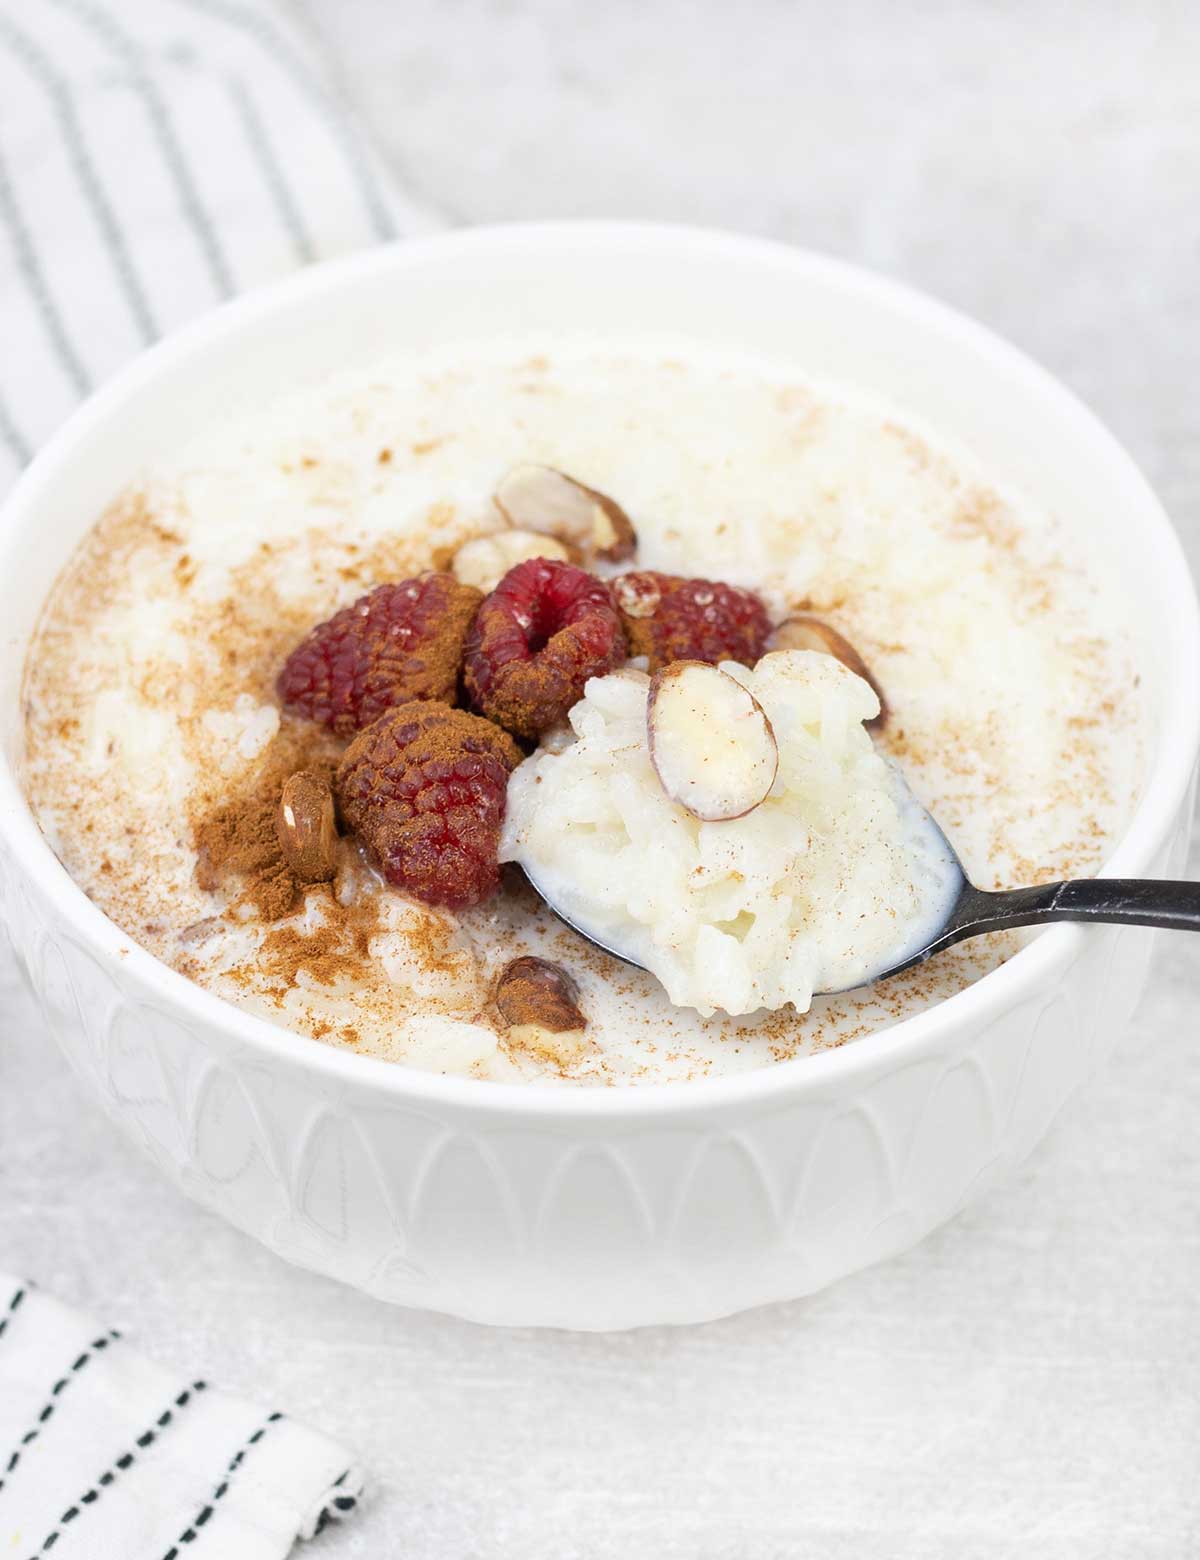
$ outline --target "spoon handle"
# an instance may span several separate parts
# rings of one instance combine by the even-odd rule
[[[1125,924],[1200,932],[1200,882],[1100,878],[1068,881],[995,892],[970,888],[959,901],[944,945],[988,931],[1061,921]]]

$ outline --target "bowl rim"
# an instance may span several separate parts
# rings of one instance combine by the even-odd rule
[[[244,325],[298,301],[341,290],[366,274],[434,263],[447,253],[600,244],[626,251],[669,248],[680,256],[724,257],[789,270],[799,283],[815,279],[869,296],[1009,367],[1088,439],[1123,464],[1143,500],[1141,545],[1170,600],[1170,624],[1183,652],[1167,695],[1158,754],[1132,818],[1101,869],[1114,874],[1136,872],[1152,861],[1185,796],[1200,748],[1200,608],[1183,548],[1159,499],[1125,448],[1078,397],[1028,355],[970,317],[914,288],[846,261],[778,241],[688,225],[618,221],[551,221],[489,225],[409,238],[318,265],[218,306],[145,350],[81,404],[37,454],[0,507],[0,565],[26,511],[68,470],[77,443],[158,375],[212,340],[236,334]],[[193,982],[141,947],[92,902],[61,865],[39,828],[8,760],[0,755],[0,833],[16,863],[34,882],[63,925],[122,972],[150,1003],[227,1033],[251,1052],[325,1076],[334,1086],[490,1114],[563,1119],[707,1115],[726,1106],[776,1105],[802,1094],[824,1094],[935,1053],[953,1034],[969,1035],[1072,964],[1082,951],[1085,929],[1065,924],[1048,927],[1004,964],[933,1007],[839,1047],[719,1078],[592,1088],[556,1088],[528,1082],[505,1083],[426,1071],[340,1049],[258,1017]]]

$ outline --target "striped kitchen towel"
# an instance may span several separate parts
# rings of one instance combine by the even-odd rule
[[[56,1560],[272,1560],[354,1510],[362,1487],[360,1475],[343,1450],[324,1436],[196,1380],[180,1378],[143,1357],[118,1333],[27,1285],[0,1275],[0,1553],[20,1560],[53,1554]]]
[[[33,453],[80,399],[142,348],[204,309],[304,264],[435,225],[434,215],[404,194],[373,153],[337,92],[332,64],[298,19],[266,0],[0,0],[0,497]]]
[[[136,353],[196,313],[307,263],[437,225],[382,167],[339,95],[331,63],[294,13],[264,0],[0,0],[0,499],[31,456],[81,399]],[[118,1335],[46,1295],[0,1275],[0,1553],[21,1560],[54,1553],[55,1560],[273,1560],[355,1506],[361,1482],[345,1451],[314,1431],[150,1363]],[[16,1000],[0,967],[0,1006]]]

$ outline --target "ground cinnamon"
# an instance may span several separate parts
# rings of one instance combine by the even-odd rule
[[[329,920],[309,936],[292,925],[273,928],[267,935],[260,948],[260,968],[294,986],[301,969],[321,985],[333,985],[343,978],[360,979],[370,959],[370,941],[378,926],[377,895],[358,899],[352,906],[343,906],[335,899],[331,901]]]
[[[323,734],[299,736],[286,727],[271,745],[255,776],[193,823],[193,844],[197,853],[196,882],[205,891],[231,890],[234,904],[248,905],[263,921],[275,921],[295,911],[307,886],[287,862],[277,834],[277,811],[284,782],[299,769],[307,770],[329,782],[334,772],[335,755]]]

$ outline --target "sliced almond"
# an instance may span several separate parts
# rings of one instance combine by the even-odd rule
[[[276,817],[276,834],[286,863],[297,878],[304,882],[314,883],[329,881],[335,876],[337,864],[337,832],[332,789],[327,779],[311,771],[301,771],[289,777],[283,785]]]
[[[179,934],[179,942],[186,947],[201,943],[216,932],[224,927],[225,923],[221,916],[210,916],[191,923],[183,928]]]
[[[509,470],[494,493],[494,501],[511,525],[557,535],[583,550],[585,557],[615,563],[631,558],[637,549],[637,534],[627,514],[613,499],[552,468],[527,463]]]
[[[473,538],[458,548],[451,561],[451,571],[460,583],[471,586],[487,594],[491,592],[510,569],[531,558],[540,557],[560,561],[570,561],[571,549],[555,536],[543,532],[514,528]]]
[[[860,654],[844,636],[823,620],[807,614],[796,614],[785,619],[774,631],[768,645],[769,652],[795,649],[815,651],[833,656],[851,671],[869,684],[880,701],[880,713],[865,723],[868,729],[875,730],[882,728],[888,719],[889,705],[879,684]]]
[[[778,748],[773,728],[763,709],[743,685],[715,666],[695,661],[675,661],[652,676],[647,707],[647,728],[651,761],[667,795],[702,821],[725,821],[746,815],[762,802],[771,790],[778,768]]]

